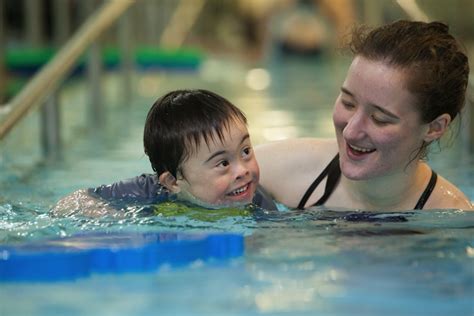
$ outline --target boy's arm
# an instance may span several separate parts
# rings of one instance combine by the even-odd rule
[[[78,214],[95,217],[107,215],[121,215],[124,213],[113,206],[114,202],[124,201],[145,204],[158,203],[168,199],[170,194],[160,185],[156,176],[151,174],[142,174],[140,176],[120,181],[112,184],[98,186],[100,187],[79,190],[61,199],[51,210],[51,214],[57,216],[68,216]]]
[[[80,189],[62,198],[51,208],[50,213],[51,216],[62,217],[68,217],[77,215],[91,217],[99,217],[107,215],[120,216],[120,211],[110,205],[110,203],[100,198],[100,197],[89,194],[87,189]]]
[[[167,193],[159,183],[157,176],[153,174],[142,174],[142,175],[107,185],[102,185],[95,188],[90,188],[87,190],[89,194],[106,200],[130,200],[135,202],[148,203],[159,202],[164,199],[168,198]]]

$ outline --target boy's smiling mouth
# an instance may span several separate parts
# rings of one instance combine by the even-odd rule
[[[232,196],[237,196],[245,194],[248,190],[250,186],[250,183],[248,183],[242,187],[239,188],[227,194],[227,195]]]

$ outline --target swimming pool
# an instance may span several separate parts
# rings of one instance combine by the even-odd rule
[[[0,203],[0,243],[14,245],[86,233],[122,233],[179,232],[204,234],[231,233],[243,236],[245,245],[241,256],[218,262],[197,260],[184,267],[162,267],[142,273],[98,273],[73,280],[56,282],[0,282],[0,311],[2,315],[84,315],[148,314],[204,315],[215,314],[238,315],[276,314],[305,315],[469,315],[473,313],[474,281],[474,214],[457,211],[382,213],[365,214],[351,210],[313,210],[302,212],[292,211],[254,216],[238,216],[207,221],[184,217],[141,216],[132,207],[127,218],[86,219],[79,216],[68,218],[52,218],[46,213],[57,199],[77,189],[110,182],[152,171],[142,149],[142,129],[147,110],[156,97],[169,89],[186,87],[207,88],[226,96],[247,113],[254,144],[286,137],[314,136],[331,137],[333,133],[330,111],[348,62],[340,59],[280,60],[263,65],[269,69],[272,81],[268,89],[260,91],[250,89],[247,84],[250,67],[227,60],[212,59],[205,62],[199,73],[143,73],[135,78],[137,96],[130,106],[122,104],[117,75],[108,75],[105,82],[108,114],[106,126],[99,131],[88,127],[83,93],[84,83],[80,81],[68,82],[62,95],[64,105],[63,118],[65,155],[59,163],[37,163],[40,152],[36,138],[38,117],[33,114],[1,144]],[[458,141],[432,158],[432,164],[437,171],[458,185],[474,200],[473,167],[472,155]]]

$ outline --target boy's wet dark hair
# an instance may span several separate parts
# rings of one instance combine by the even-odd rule
[[[144,131],[144,149],[150,160],[153,170],[159,175],[167,171],[176,177],[180,165],[201,146],[202,139],[207,145],[212,141],[216,141],[215,134],[222,142],[224,129],[228,129],[231,121],[247,123],[246,117],[239,109],[226,99],[210,91],[200,89],[196,90],[174,90],[161,97],[154,103],[147,116]]]

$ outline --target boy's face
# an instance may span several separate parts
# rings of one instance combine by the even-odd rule
[[[202,139],[199,147],[181,166],[181,171],[178,175],[174,191],[182,198],[202,206],[209,207],[241,206],[251,203],[259,180],[259,168],[251,144],[248,131],[244,123],[238,121],[230,120],[228,129],[223,129],[223,142],[219,140],[218,136],[214,135],[214,141],[209,141],[209,147]]]

